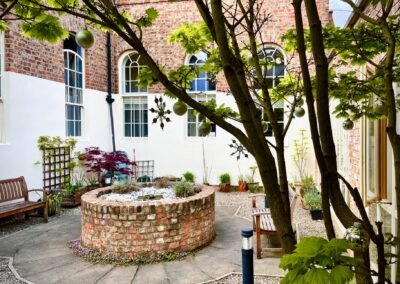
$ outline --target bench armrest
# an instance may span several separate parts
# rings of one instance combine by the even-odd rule
[[[264,197],[265,197],[265,193],[252,193],[254,194],[248,194],[250,195],[247,197],[252,198],[261,197],[259,196]]]
[[[271,215],[271,213],[268,209],[268,211],[262,212],[255,212],[250,215],[254,216],[269,215]]]
[[[50,193],[46,190],[42,189],[31,189],[27,191],[30,192],[42,192],[46,194]]]
[[[43,201],[46,202],[47,202],[47,195],[50,193],[46,190],[42,189],[32,189],[27,191],[29,192],[27,193],[32,192],[43,192]]]

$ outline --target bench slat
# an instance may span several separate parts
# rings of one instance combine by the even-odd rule
[[[27,199],[28,194],[26,185],[25,180],[23,177],[19,177],[19,178],[0,180],[0,203],[3,202],[18,199],[23,198]]]
[[[45,203],[43,202],[21,201],[23,202],[19,202],[0,206],[0,218],[1,218],[29,211],[45,206]]]

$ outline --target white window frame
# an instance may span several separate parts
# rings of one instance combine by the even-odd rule
[[[132,95],[136,95],[147,94],[148,92],[148,86],[146,86],[144,91],[140,90],[145,87],[140,87],[138,85],[138,90],[137,92],[130,90],[131,91],[126,91],[126,85],[127,81],[126,74],[126,69],[129,68],[136,68],[138,69],[138,73],[139,75],[141,69],[147,66],[145,65],[140,65],[140,57],[142,56],[135,52],[131,51],[132,52],[126,53],[123,57],[123,58],[120,70],[121,74],[121,86],[122,94],[127,95],[131,94]],[[137,79],[139,78],[134,79],[130,78],[129,82],[135,82],[137,83],[141,82]],[[132,56],[136,56],[137,55],[138,56],[136,60],[135,59],[134,61]],[[130,65],[128,68],[127,64],[130,60]],[[130,76],[132,76],[131,71],[130,69],[129,72]],[[135,66],[137,67],[132,67]]]
[[[84,98],[83,93],[85,81],[84,64],[84,58],[76,52],[72,50],[68,49],[63,49],[63,55],[67,54],[67,59],[69,54],[73,54],[75,59],[75,69],[71,69],[65,66],[65,59],[64,62],[64,72],[65,95],[65,132],[67,137],[82,137],[84,130]],[[68,119],[68,106],[74,106],[79,107],[80,113],[80,119]],[[76,76],[78,74],[82,75],[82,86],[80,87],[77,86],[77,78],[75,78],[75,85],[69,85],[69,71],[74,71]],[[68,122],[72,121],[74,125],[73,135],[69,135]],[[82,69],[81,71],[77,70],[77,59],[81,59],[81,65]],[[69,90],[71,87],[74,91],[72,101],[70,101]],[[76,135],[77,131],[76,122],[80,122],[80,135]],[[78,98],[78,94],[75,92],[80,92],[80,101]]]
[[[188,105],[188,110],[186,116],[186,125],[185,123],[186,129],[186,137],[190,138],[207,137],[216,137],[216,125],[214,126],[215,130],[214,132],[210,132],[209,134],[204,136],[199,134],[199,129],[198,129],[201,123],[200,117],[200,113],[195,116],[196,121],[194,122],[189,122],[189,112],[193,110],[195,110],[189,106]],[[192,98],[199,102],[207,102],[213,100],[211,99],[216,99],[216,95],[214,94],[202,93],[200,94],[194,94],[193,93]],[[196,135],[189,135],[189,125],[194,123],[196,131]],[[215,124],[212,121],[211,124]]]
[[[4,103],[5,99],[4,90],[4,78],[3,80],[5,69],[5,33],[3,32],[1,33],[0,34],[0,143],[4,143],[6,138],[5,132],[6,128],[5,118],[5,108]]]
[[[203,72],[207,75],[206,76],[205,78],[201,78],[197,77],[192,80],[192,83],[194,80],[196,86],[195,90],[192,90],[188,89],[187,93],[196,94],[200,93],[211,94],[215,94],[216,92],[216,82],[214,83],[215,87],[212,91],[211,89],[210,91],[208,83],[211,78],[208,73],[209,72]],[[196,64],[190,63],[191,58],[194,56],[205,61],[208,59],[208,55],[205,51],[201,51],[196,54],[191,54],[186,57],[185,64],[190,67],[194,68],[203,66],[205,64]],[[206,81],[207,87],[205,91],[199,91],[197,88],[197,83],[200,79]]]
[[[275,79],[278,78],[284,78],[286,75],[286,68],[285,70],[286,62],[286,57],[284,51],[279,47],[275,45],[266,45],[259,53],[259,54],[263,53],[267,50],[273,50],[272,54],[267,56],[273,58],[274,54],[278,52],[282,55],[283,59],[283,66],[284,64],[283,74],[274,74],[276,73],[275,69],[275,65],[272,67],[273,69],[272,75],[266,75],[265,78],[270,79],[272,79],[272,88],[276,87],[275,83]],[[284,102],[275,102],[273,109],[282,109],[284,112]],[[284,128],[285,122],[285,116],[283,116],[283,120],[276,121],[279,123],[283,125]],[[273,137],[274,135],[272,130],[272,133],[269,135],[266,134],[266,137]],[[266,121],[267,124],[270,130],[271,127],[270,122]],[[263,70],[263,74],[264,72],[266,73],[268,71]]]
[[[149,135],[149,112],[147,96],[123,96],[122,100],[123,102],[123,137],[128,138],[147,138]],[[139,109],[140,113],[139,117],[139,121],[134,121],[134,110],[132,107],[130,110],[131,114],[131,121],[127,123],[125,114],[126,110],[125,105],[127,102],[131,105],[138,103],[140,107]],[[134,125],[139,124],[139,132],[140,132],[138,136],[133,135],[134,131]],[[131,125],[131,134],[129,137],[126,133],[125,129],[126,125]],[[147,120],[148,121],[144,122],[144,112],[147,112]],[[147,135],[145,135],[144,130],[144,125],[148,126],[147,127]],[[146,105],[146,107],[142,106]]]

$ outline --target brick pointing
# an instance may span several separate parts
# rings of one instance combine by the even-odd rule
[[[96,249],[103,253],[110,254],[117,257],[130,259],[140,256],[154,256],[166,252],[181,252],[190,251],[211,241],[215,234],[215,194],[212,187],[203,187],[202,192],[188,198],[173,200],[143,201],[131,202],[112,202],[99,199],[98,196],[111,192],[110,188],[98,189],[82,195],[82,232],[81,239],[83,245],[92,249]]]
[[[176,29],[184,23],[194,23],[202,20],[194,2],[190,0],[182,1],[158,0],[119,0],[118,4],[132,15],[133,19],[137,19],[142,16],[147,8],[153,7],[159,12],[159,16],[152,27],[144,29],[143,42],[148,51],[155,59],[159,65],[169,69],[175,69],[185,63],[186,56],[182,48],[175,44],[170,44],[166,41],[172,30]],[[53,45],[35,40],[24,38],[18,30],[16,22],[12,22],[10,29],[6,34],[6,71],[10,71],[54,81],[63,82],[63,60],[62,43]],[[89,27],[95,34],[95,43],[92,48],[85,50],[85,88],[106,91],[107,85],[106,33],[100,31],[94,31]],[[290,0],[264,0],[265,15],[270,15],[270,19],[263,29],[263,42],[281,45],[280,37],[287,29],[294,28],[294,15]],[[119,93],[119,70],[118,61],[123,53],[132,49],[127,43],[117,36],[112,35],[112,55],[113,93]],[[71,32],[76,33],[84,27],[83,21],[74,17],[65,15],[62,19],[62,24]],[[327,0],[318,0],[317,4],[322,23],[325,24],[332,20],[329,11],[329,5]],[[227,92],[228,88],[222,73],[217,76],[217,90]],[[163,92],[163,87],[160,85],[150,88],[149,92]],[[298,65],[297,59],[292,61],[292,65]],[[307,21],[304,13],[304,25],[307,26]]]

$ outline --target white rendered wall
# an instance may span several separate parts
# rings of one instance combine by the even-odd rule
[[[41,161],[41,154],[37,147],[36,141],[39,136],[58,136],[65,137],[65,107],[64,84],[38,78],[10,72],[5,72],[3,81],[5,136],[5,142],[0,145],[0,179],[25,176],[29,188],[39,188],[43,186],[41,165],[35,165],[35,161]],[[108,111],[104,93],[91,90],[84,90],[84,134],[77,146],[77,150],[93,145],[94,141],[106,150],[110,150],[109,128]]]
[[[5,143],[0,144],[0,180],[24,175],[30,188],[42,188],[42,167],[34,163],[41,160],[41,154],[37,147],[36,139],[43,135],[65,137],[65,107],[64,84],[10,72],[6,72],[4,76],[4,116],[6,128],[5,135]],[[114,95],[115,101],[113,108],[115,122],[116,142],[116,148],[127,152],[132,160],[134,148],[136,152],[136,160],[155,160],[155,176],[171,175],[180,176],[186,171],[191,171],[197,176],[196,182],[202,182],[204,174],[203,163],[204,158],[210,174],[209,183],[218,184],[218,176],[226,171],[232,175],[232,183],[236,184],[239,173],[250,174],[249,167],[256,164],[251,157],[247,159],[243,157],[237,162],[236,157],[230,155],[233,150],[228,146],[232,141],[233,137],[218,126],[216,137],[187,137],[186,115],[181,117],[171,114],[171,122],[167,123],[163,131],[158,124],[150,124],[155,114],[149,113],[149,138],[129,138],[123,137],[123,111],[122,96]],[[84,104],[83,117],[83,137],[78,139],[77,150],[81,150],[90,146],[97,146],[106,151],[112,151],[110,125],[108,105],[105,101],[106,93],[93,90],[85,89],[83,100]],[[288,167],[288,176],[290,180],[297,175],[297,171],[293,165],[291,154],[293,148],[291,140],[298,135],[298,129],[303,128],[308,129],[308,121],[305,115],[303,118],[294,120],[286,138],[286,152]],[[218,92],[217,96],[217,104],[223,104],[235,108],[233,97]],[[148,108],[155,107],[154,94],[148,94]],[[167,107],[171,110],[174,101],[166,98]],[[308,167],[313,168],[314,163],[311,152]],[[205,155],[203,157],[203,144]]]

